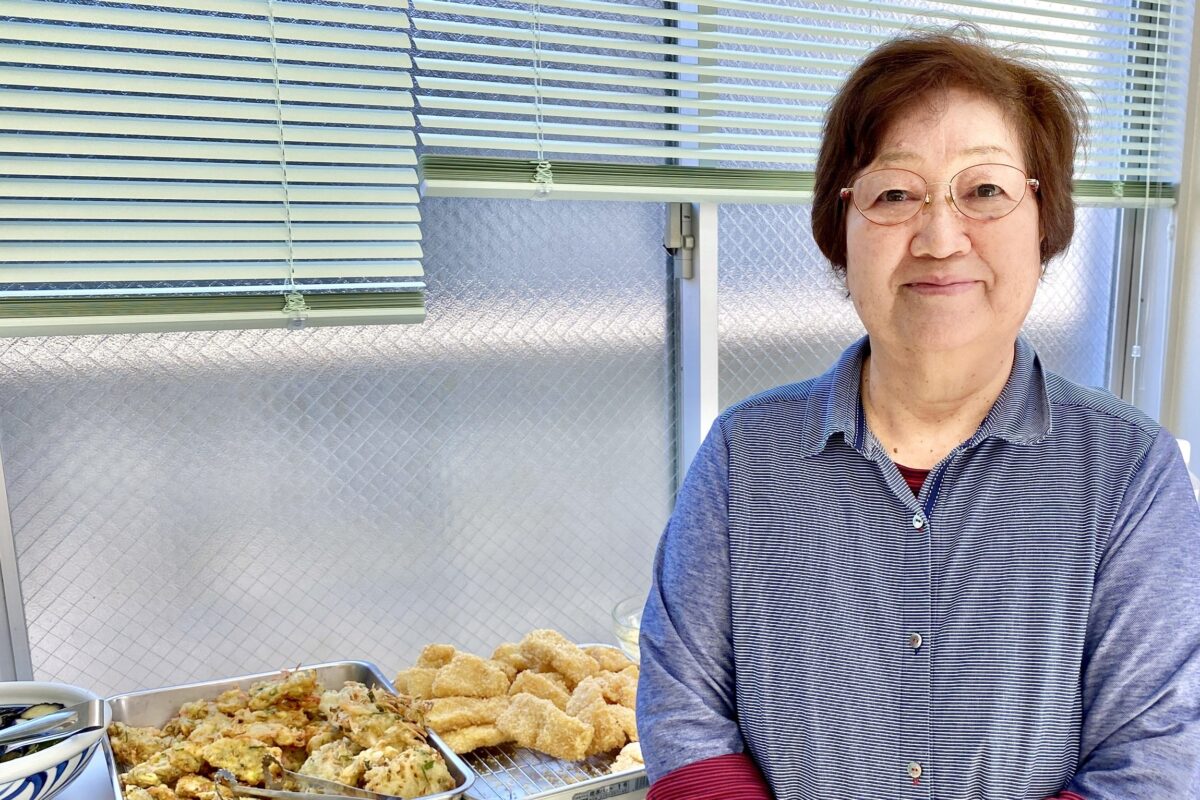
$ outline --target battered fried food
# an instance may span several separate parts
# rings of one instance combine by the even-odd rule
[[[559,632],[547,629],[533,630],[523,638],[520,644],[522,654],[540,670],[552,670],[564,675],[571,689],[584,679],[600,671],[600,667],[595,658],[587,654],[577,645],[567,639]]]
[[[154,787],[174,784],[183,775],[197,772],[202,766],[204,762],[198,747],[194,744],[187,742],[180,742],[172,745],[147,760],[136,765],[123,776],[123,783],[128,786],[138,786],[148,789]]]
[[[506,695],[509,688],[509,680],[505,671],[495,663],[467,653],[458,653],[449,663],[438,670],[432,685],[432,696],[436,698],[443,697],[464,696],[485,698]]]
[[[216,769],[225,769],[232,773],[241,784],[258,785],[263,782],[263,758],[267,754],[279,759],[283,756],[280,748],[270,746],[263,742],[249,738],[223,738],[204,746],[201,752],[204,761]]]
[[[467,697],[449,697],[434,699],[426,716],[428,726],[438,733],[473,726],[494,724],[497,717],[508,707],[509,701],[508,697],[477,698]]]
[[[259,710],[274,706],[286,708],[312,709],[318,706],[322,694],[314,670],[287,671],[283,670],[283,681],[269,680],[252,685],[249,691],[248,707],[252,710]]]
[[[356,757],[363,749],[346,739],[339,739],[327,743],[316,749],[298,770],[301,774],[338,782],[348,785],[357,786],[363,770]]]
[[[146,761],[166,749],[174,742],[173,738],[165,735],[156,727],[132,727],[116,721],[109,728],[110,744],[117,761],[129,764],[136,764]]]
[[[569,760],[580,760],[586,756],[594,733],[593,726],[560,710],[551,702],[528,693],[520,693],[513,697],[508,709],[497,719],[496,727],[515,741],[518,745],[539,750],[552,756]]]
[[[545,674],[526,671],[518,674],[510,686],[509,693],[513,695],[525,692],[550,701],[561,710],[565,710],[571,695],[566,691],[564,682],[554,680]]]
[[[642,768],[644,763],[639,742],[631,742],[622,749],[614,761],[609,771],[615,773]]]
[[[179,779],[174,788],[175,793],[179,800],[214,800],[219,797],[223,799],[235,797],[227,787],[219,786],[209,779],[199,775],[185,775]]]
[[[428,746],[420,746],[401,750],[388,747],[365,751],[358,757],[364,767],[363,788],[380,793],[405,798],[413,798],[436,793],[452,788],[455,783],[440,755]]]
[[[163,729],[132,728],[117,722],[109,730],[121,769],[125,800],[216,800],[233,797],[227,789],[213,786],[212,775],[218,769],[228,769],[242,785],[263,785],[263,756],[272,756],[287,768],[362,788],[366,772],[374,768],[374,782],[402,789],[438,785],[437,791],[453,788],[454,782],[440,754],[427,745],[424,720],[427,703],[348,681],[341,689],[325,692],[312,671],[283,672],[279,681],[255,683],[247,692],[236,689],[222,693],[216,701],[201,700],[188,703]],[[369,749],[374,756],[359,757]]]
[[[493,724],[484,724],[465,727],[449,731],[443,734],[439,734],[445,744],[458,754],[468,753],[479,748],[497,746],[508,742],[512,739]]]

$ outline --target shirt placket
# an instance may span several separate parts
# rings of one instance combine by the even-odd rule
[[[896,645],[901,651],[903,665],[901,675],[901,763],[897,764],[897,781],[904,786],[901,796],[907,799],[932,798],[932,773],[930,761],[932,747],[930,650],[934,643],[931,631],[931,598],[932,586],[930,570],[931,523],[924,509],[919,509],[900,522],[904,539],[902,611],[903,630],[896,633]]]

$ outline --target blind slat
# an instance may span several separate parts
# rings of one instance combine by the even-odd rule
[[[0,184],[0,336],[48,333],[412,322],[424,317],[413,105],[407,2],[342,0],[341,5],[311,0],[182,0],[173,4],[138,0],[117,4],[63,0],[0,0]]]

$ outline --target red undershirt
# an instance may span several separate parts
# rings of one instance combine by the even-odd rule
[[[683,766],[663,777],[650,788],[646,800],[773,800],[769,789],[759,770],[749,755],[743,753],[718,756]],[[915,496],[919,493],[929,471],[896,465]],[[1066,790],[1046,800],[1085,800],[1080,796]]]

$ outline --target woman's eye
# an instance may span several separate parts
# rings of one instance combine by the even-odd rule
[[[880,199],[886,202],[903,202],[909,199],[908,192],[902,189],[892,189],[881,192]]]
[[[981,184],[971,192],[971,196],[982,198],[993,198],[998,197],[1004,194],[1003,189],[997,185],[993,184]]]

